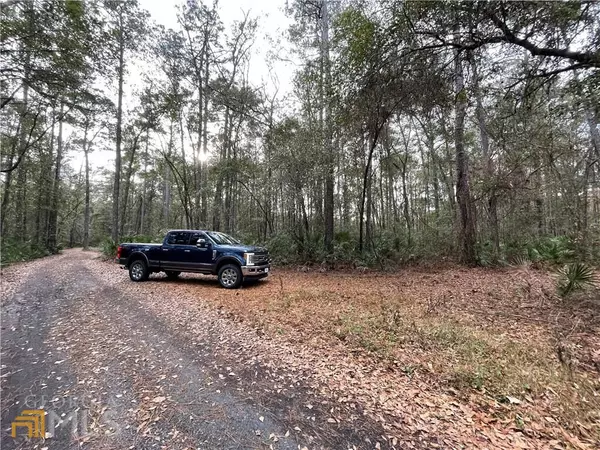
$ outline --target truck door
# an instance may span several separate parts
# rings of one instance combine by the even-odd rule
[[[196,271],[205,272],[211,272],[213,263],[213,252],[212,243],[205,233],[201,232],[192,232],[189,244],[189,252],[186,253],[191,268]],[[198,245],[198,240],[204,239],[205,243]]]
[[[161,256],[161,268],[168,270],[179,270],[184,271],[190,268],[186,262],[187,253],[185,250],[189,250],[189,246],[190,232],[180,231],[175,231],[169,233],[165,242],[162,247]]]

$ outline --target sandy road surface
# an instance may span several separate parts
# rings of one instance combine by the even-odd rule
[[[260,339],[241,324],[231,322],[212,311],[200,311],[192,318],[179,318],[177,302],[167,296],[164,284],[156,292],[146,287],[147,297],[140,296],[130,283],[114,283],[100,271],[96,253],[70,250],[61,255],[13,267],[3,281],[2,328],[2,419],[1,442],[2,449],[43,448],[61,450],[71,448],[109,449],[156,449],[353,448],[387,448],[380,426],[362,416],[359,409],[335,412],[337,419],[333,419],[331,402],[298,377],[291,377],[274,365],[264,363],[258,351],[247,345],[239,345],[238,339]],[[24,427],[16,438],[11,437],[11,423],[23,409],[45,409],[47,439],[26,439]],[[217,284],[198,284],[199,297],[203,288],[218,289]],[[231,295],[240,295],[242,291],[232,291]],[[163,309],[157,315],[156,304]],[[261,289],[260,283],[250,289]]]

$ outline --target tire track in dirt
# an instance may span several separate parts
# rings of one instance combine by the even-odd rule
[[[72,391],[77,381],[63,344],[51,342],[50,334],[72,307],[74,299],[68,281],[55,270],[54,264],[63,258],[52,257],[45,261],[40,260],[20,267],[18,273],[22,278],[14,283],[14,288],[3,298],[2,313],[2,423],[1,446],[6,449],[39,448],[41,440],[28,441],[20,437],[12,439],[10,423],[25,409],[44,409],[52,412],[53,416],[46,416],[46,432],[56,425],[53,449],[79,448],[70,438],[71,421],[60,422],[61,418],[68,419],[71,412],[81,406],[81,398]]]
[[[4,326],[3,337],[3,376],[3,424],[9,424],[21,409],[23,395],[35,395],[37,400],[44,392],[57,399],[68,398],[54,413],[69,415],[72,406],[88,414],[87,433],[76,438],[68,432],[72,424],[67,420],[52,439],[41,441],[11,438],[5,425],[2,434],[2,448],[94,449],[197,448],[218,449],[259,448],[374,448],[384,432],[381,427],[365,418],[346,423],[328,422],[330,401],[319,396],[312,386],[278,375],[277,369],[262,364],[260,358],[242,348],[229,354],[221,354],[219,344],[228,338],[208,325],[203,333],[190,333],[185,324],[166,320],[145,307],[143,298],[105,281],[90,259],[97,255],[79,251],[68,251],[61,257],[49,259],[46,264],[36,263],[36,271],[22,281],[3,307]],[[33,365],[30,354],[39,356]]]

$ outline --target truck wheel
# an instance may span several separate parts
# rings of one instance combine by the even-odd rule
[[[136,282],[143,281],[147,280],[149,276],[149,272],[146,263],[142,260],[137,259],[129,265],[129,275],[131,280]]]
[[[165,271],[166,274],[168,279],[177,279],[181,272],[179,271]]]
[[[240,267],[234,264],[226,264],[219,269],[218,275],[218,279],[221,286],[228,289],[233,289],[238,288],[242,284],[243,276]]]

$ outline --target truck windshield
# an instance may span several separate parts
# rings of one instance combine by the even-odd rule
[[[240,244],[240,241],[226,234],[219,232],[207,232],[207,233],[210,237],[216,244],[223,245],[231,245]]]

